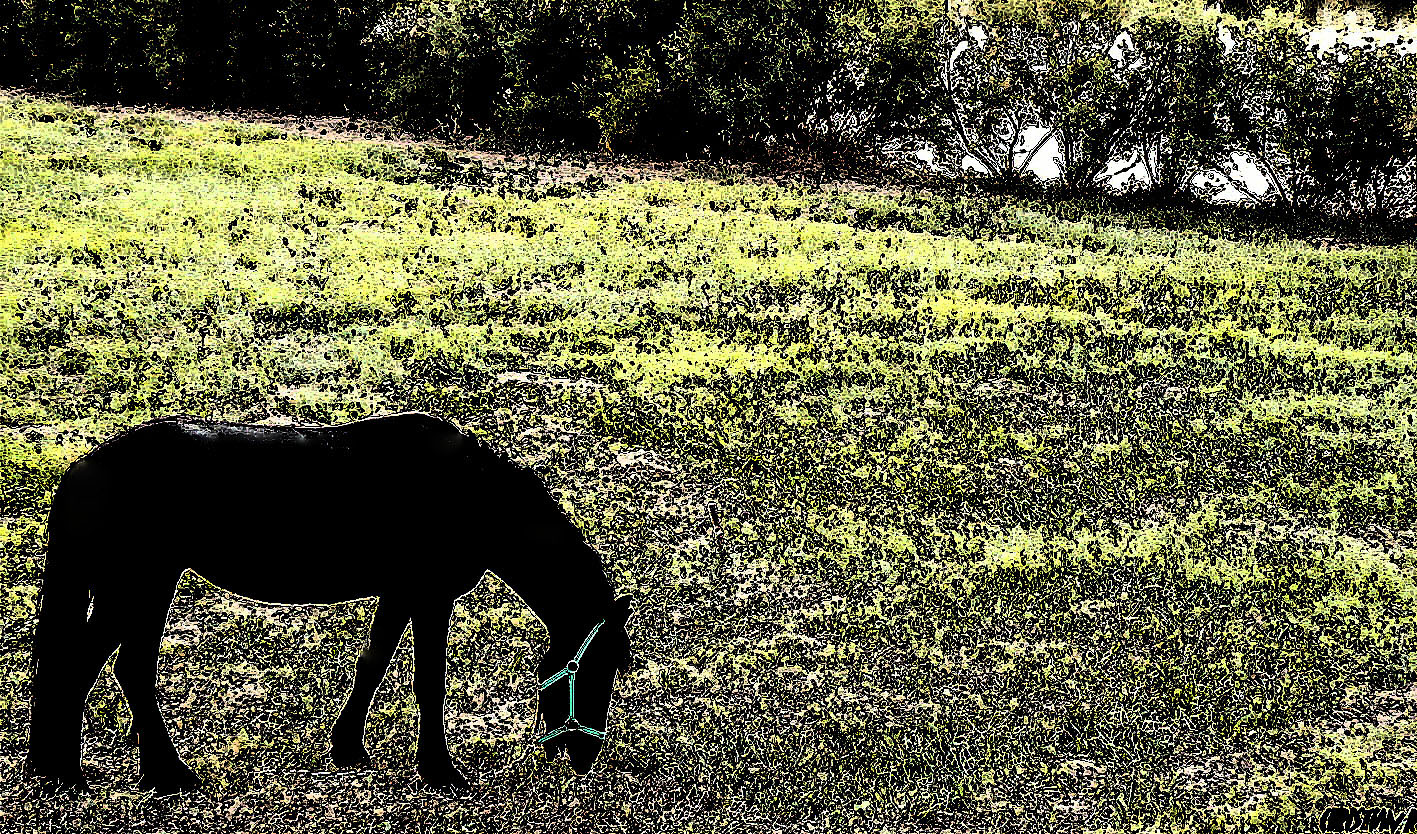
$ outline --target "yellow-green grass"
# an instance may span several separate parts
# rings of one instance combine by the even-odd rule
[[[308,139],[256,125],[113,116],[15,95],[0,108],[0,830],[467,831],[970,830],[1185,831],[1306,829],[1326,805],[1395,806],[1417,794],[1417,600],[1413,548],[1417,322],[1413,249],[1403,246],[1325,250],[1278,235],[1249,240],[1155,227],[1142,216],[1060,217],[1008,201],[662,176],[608,177],[578,166],[471,165],[437,149]],[[475,788],[459,798],[422,790],[413,774],[411,658],[404,644],[369,721],[374,770],[331,772],[324,750],[372,612],[369,602],[292,608],[254,604],[188,577],[171,612],[159,679],[165,714],[206,791],[165,800],[134,794],[137,753],[123,745],[128,711],[108,671],[89,700],[86,757],[94,790],[85,797],[43,798],[18,774],[28,719],[29,659],[49,497],[66,464],[106,436],[149,417],[184,412],[229,419],[334,422],[410,408],[447,416],[541,472],[600,552],[616,588],[637,598],[630,631],[647,666],[619,682],[608,743],[593,775],[579,779],[530,744],[542,626],[507,588],[490,578],[456,609],[450,653],[449,737]],[[469,527],[464,554],[474,558],[482,537]]]

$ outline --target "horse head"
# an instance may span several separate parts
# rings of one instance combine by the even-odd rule
[[[536,668],[541,686],[539,694],[539,713],[548,730],[538,739],[550,759],[565,751],[575,772],[581,775],[587,774],[599,753],[605,737],[606,721],[616,672],[628,670],[633,660],[625,627],[629,614],[630,596],[615,599],[610,611],[572,646],[554,644]]]

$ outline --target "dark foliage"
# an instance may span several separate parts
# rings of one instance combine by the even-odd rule
[[[626,152],[663,158],[755,159],[836,174],[913,161],[916,149],[932,147],[946,177],[965,163],[1005,189],[1032,188],[1033,167],[1055,142],[1060,175],[1049,190],[1070,196],[1105,191],[1119,164],[1137,172],[1142,189],[1174,201],[1228,182],[1255,204],[1355,218],[1404,218],[1417,209],[1417,60],[1390,47],[1312,49],[1301,27],[1249,24],[1220,39],[1212,12],[1132,18],[1123,2],[980,0],[974,18],[960,18],[932,0],[689,0],[680,4],[643,0],[383,0],[355,9],[324,0],[79,0],[0,0],[0,78],[97,100],[174,102],[199,107],[223,105],[385,115],[415,129],[498,140],[524,147]],[[1258,168],[1264,184],[1242,177],[1236,153]],[[1232,14],[1258,14],[1261,2],[1226,4]]]
[[[69,91],[93,100],[164,101],[201,106],[232,104],[257,107],[344,109],[367,105],[369,56],[361,42],[375,21],[388,10],[388,1],[352,7],[325,0],[281,0],[251,3],[236,0],[7,0],[14,23],[4,27],[7,60],[0,64],[8,80],[29,83],[43,89]]]

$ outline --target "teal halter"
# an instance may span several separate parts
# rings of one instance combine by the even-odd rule
[[[579,723],[575,717],[575,680],[582,656],[587,649],[591,641],[605,621],[603,620],[592,628],[576,655],[557,673],[539,685],[543,691],[563,677],[568,678],[569,698],[569,706],[568,717],[563,725],[539,739],[537,743],[543,743],[563,733],[580,731],[602,740],[605,736],[605,732]]]

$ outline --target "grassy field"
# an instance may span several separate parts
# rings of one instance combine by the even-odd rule
[[[641,175],[563,160],[505,161],[416,145],[314,139],[273,126],[103,114],[10,95],[0,112],[0,831],[1125,831],[1308,830],[1326,805],[1405,807],[1417,793],[1417,461],[1417,278],[1411,246],[1328,248],[1272,234],[1234,240],[1211,228],[1165,229],[1141,217],[1034,211],[1006,200],[786,186],[652,169]],[[450,652],[449,740],[474,789],[454,798],[423,789],[413,775],[414,706],[407,638],[369,719],[373,770],[331,770],[325,749],[373,611],[367,602],[292,608],[254,604],[188,576],[169,620],[158,687],[179,748],[207,783],[203,792],[165,799],[135,794],[137,752],[124,745],[128,710],[109,671],[91,695],[86,723],[91,794],[51,799],[18,776],[28,722],[29,660],[49,498],[65,465],[103,438],[144,418],[181,412],[238,420],[337,422],[410,408],[447,416],[542,474],[603,556],[614,585],[637,599],[629,630],[648,666],[619,682],[603,757],[585,779],[532,746],[536,663],[546,632],[509,589],[490,577],[456,608]]]

